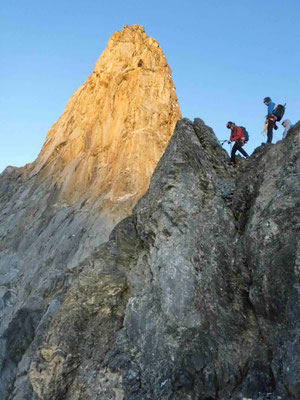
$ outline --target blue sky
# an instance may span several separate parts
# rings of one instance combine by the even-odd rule
[[[169,63],[183,116],[191,119],[199,117],[213,128],[219,139],[226,139],[230,134],[225,126],[228,119],[247,127],[251,139],[244,149],[250,153],[266,139],[261,135],[266,109],[262,101],[265,96],[270,96],[276,103],[287,103],[286,117],[294,123],[300,119],[300,24],[300,0],[259,0],[246,1],[194,0],[128,1],[74,0],[11,0],[1,2],[0,11],[0,94],[0,173],[7,165],[22,166],[36,158],[51,126],[61,115],[69,98],[91,73],[109,38],[117,30],[121,30],[125,24],[141,24],[147,33],[158,41]],[[281,139],[283,129],[281,124],[272,142]]]

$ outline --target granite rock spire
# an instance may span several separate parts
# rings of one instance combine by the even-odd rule
[[[177,121],[181,117],[174,84],[171,77],[171,70],[157,41],[147,36],[143,28],[138,25],[126,26],[121,31],[115,32],[108,42],[107,47],[98,60],[92,73],[83,85],[73,94],[60,118],[52,127],[48,133],[46,141],[33,167],[32,173],[53,177],[60,187],[60,196],[69,202],[101,200],[101,207],[115,218],[115,214],[123,216],[130,211],[137,201],[147,190],[151,176],[169,141]]]

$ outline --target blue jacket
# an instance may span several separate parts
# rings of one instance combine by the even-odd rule
[[[272,114],[274,110],[275,104],[274,102],[270,101],[269,100],[268,109],[268,114]]]

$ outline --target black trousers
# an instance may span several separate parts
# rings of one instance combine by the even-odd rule
[[[274,121],[270,119],[268,120],[267,135],[267,143],[271,143],[272,141],[273,135]]]
[[[250,156],[246,153],[246,152],[242,147],[242,143],[238,141],[236,141],[233,147],[231,152],[231,156],[230,160],[231,162],[235,162],[235,153],[238,151],[247,158]]]

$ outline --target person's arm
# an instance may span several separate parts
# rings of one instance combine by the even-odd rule
[[[244,142],[245,142],[244,130],[240,127],[238,127],[237,130],[238,131],[237,134],[238,138],[236,139]]]
[[[228,143],[230,143],[236,140],[235,137],[236,131],[236,127],[233,127],[235,128],[231,131],[231,135],[229,140]]]
[[[283,133],[283,140],[285,138],[287,133],[288,129],[286,126],[285,129]]]
[[[275,105],[276,104],[270,101],[268,105],[268,114],[272,114],[274,110]]]

